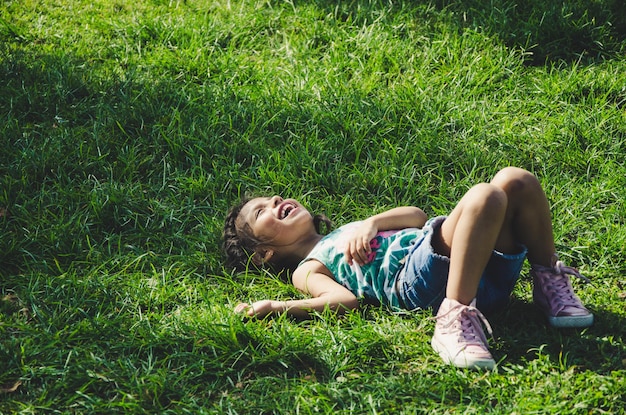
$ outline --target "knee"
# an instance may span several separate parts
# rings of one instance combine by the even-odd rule
[[[490,183],[500,188],[509,196],[515,193],[522,193],[522,192],[534,189],[541,188],[538,179],[533,174],[526,170],[515,167],[506,167],[498,172]]]
[[[506,192],[501,188],[489,183],[482,183],[473,187],[468,193],[469,199],[466,208],[471,207],[478,210],[496,213],[497,212],[503,212],[507,209],[508,199]]]

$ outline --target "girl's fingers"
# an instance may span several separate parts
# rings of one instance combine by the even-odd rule
[[[352,264],[355,258],[354,253],[354,245],[351,241],[345,249],[344,253],[346,260],[349,265],[353,265]]]
[[[241,313],[245,311],[249,308],[250,308],[250,305],[246,303],[241,303],[237,305],[234,310],[237,313]]]
[[[361,265],[368,263],[369,256],[372,251],[369,241],[366,237],[362,239],[357,239],[350,241],[344,252],[345,257],[348,264],[352,265],[353,261],[354,261]]]

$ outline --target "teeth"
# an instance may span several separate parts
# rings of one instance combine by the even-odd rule
[[[281,219],[282,219],[286,218],[289,214],[294,208],[293,206],[286,206],[283,210],[281,214]]]

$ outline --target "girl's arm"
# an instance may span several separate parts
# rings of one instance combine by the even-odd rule
[[[241,303],[235,307],[235,312],[244,313],[250,317],[262,318],[268,315],[286,313],[291,316],[300,318],[307,317],[313,312],[321,312],[327,308],[338,313],[342,313],[349,310],[357,308],[359,304],[355,295],[328,275],[329,271],[319,262],[312,260],[306,262],[294,271],[292,278],[295,287],[304,293],[312,296],[313,298],[282,301],[272,300],[261,300],[251,304]]]
[[[404,206],[400,207],[396,207],[370,217],[364,221],[375,224],[378,231],[392,230],[408,228],[419,228],[423,227],[427,220],[427,216],[420,208],[412,206]]]
[[[354,234],[345,251],[346,259],[351,266],[353,261],[360,265],[367,263],[368,256],[371,252],[370,241],[375,237],[378,232],[390,230],[398,230],[408,228],[422,228],[426,222],[427,216],[422,210],[416,207],[408,206],[394,208],[370,217],[362,222],[362,224],[358,231]]]

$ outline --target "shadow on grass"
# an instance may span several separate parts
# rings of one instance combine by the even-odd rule
[[[142,252],[172,245],[182,253],[203,225],[199,219],[208,208],[206,201],[216,189],[193,188],[187,205],[183,205],[186,190],[177,187],[179,177],[187,177],[191,169],[202,170],[203,178],[213,174],[208,163],[205,170],[198,160],[210,160],[219,155],[219,141],[208,139],[207,117],[197,117],[201,110],[206,113],[204,101],[213,102],[212,92],[203,90],[193,95],[182,90],[174,77],[162,77],[156,83],[136,68],[129,68],[126,73],[112,75],[98,64],[68,52],[44,53],[8,46],[0,54],[0,122],[3,150],[0,156],[0,234],[0,275],[11,274],[34,268],[54,273],[76,261],[83,261],[100,248],[106,255],[117,251],[122,237]],[[149,240],[156,240],[154,247],[144,244]],[[177,239],[168,243],[158,237]]]
[[[441,14],[434,19],[445,19],[447,23],[455,24],[459,30],[467,29],[477,29],[497,36],[509,47],[522,49],[529,53],[527,63],[531,65],[540,65],[557,61],[590,63],[612,58],[624,52],[626,36],[626,3],[622,0],[602,0],[591,2],[580,0],[564,2],[548,2],[541,0],[518,2],[510,0],[437,0],[420,4],[395,6],[395,10],[410,7],[419,10],[416,19],[426,20],[432,17],[430,10],[433,6]],[[355,0],[338,5],[336,1],[326,0],[319,0],[317,4],[328,9],[328,12],[343,20],[350,20],[365,23],[374,21],[381,9],[389,9],[390,14],[394,12],[385,1],[374,2],[369,0]]]
[[[594,325],[585,329],[558,329],[550,327],[543,315],[533,304],[514,299],[506,312],[489,317],[496,338],[494,354],[497,361],[504,357],[503,365],[526,364],[543,356],[548,357],[551,362],[556,362],[564,370],[572,368],[582,371],[587,370],[604,375],[616,370],[623,370],[625,366],[626,350],[624,346],[624,339],[626,320],[621,316],[606,310],[598,309],[590,309],[594,314]]]

